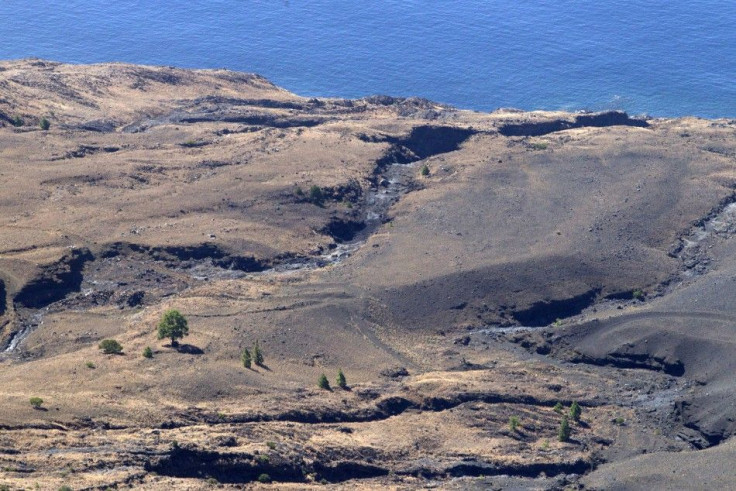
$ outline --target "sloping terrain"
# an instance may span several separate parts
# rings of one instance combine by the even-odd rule
[[[99,489],[122,484],[153,489],[254,486],[263,473],[283,487],[353,487],[540,488],[629,486],[637,482],[688,488],[687,473],[705,454],[719,470],[733,436],[732,330],[736,312],[732,298],[736,220],[736,125],[730,121],[636,119],[621,113],[584,114],[460,111],[424,100],[376,96],[358,100],[308,99],[286,92],[255,75],[113,64],[80,66],[26,60],[0,63],[0,322],[0,402],[0,483],[13,487]],[[167,309],[179,309],[189,321],[190,333],[178,347],[156,338],[156,324]],[[584,408],[568,442],[557,441],[562,415],[575,400]],[[245,369],[240,353],[258,341],[265,354],[264,365]],[[348,388],[319,389],[316,381],[324,372],[333,386],[339,368],[347,375]],[[123,355],[103,355],[97,344],[108,337],[123,344]],[[709,483],[736,482],[736,476],[713,476]],[[44,399],[39,409],[28,404],[31,396]]]

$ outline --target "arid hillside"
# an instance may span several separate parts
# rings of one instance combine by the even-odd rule
[[[0,384],[0,486],[105,490],[109,485],[156,489],[253,486],[328,487],[593,489],[701,486],[688,478],[701,466],[703,489],[736,481],[728,466],[734,424],[733,339],[736,207],[736,121],[640,119],[623,113],[469,112],[419,99],[375,96],[357,100],[302,98],[252,74],[113,64],[78,66],[35,60],[0,62]],[[157,338],[156,326],[167,309],[177,309],[188,319],[189,333],[177,347]],[[583,408],[580,420],[570,417],[571,436],[560,440],[559,427],[575,401]],[[264,363],[245,368],[240,356],[259,342]],[[123,354],[104,354],[97,346],[105,338],[119,341]],[[332,386],[329,391],[316,385],[323,372]],[[335,386],[339,369],[346,375],[347,387]]]

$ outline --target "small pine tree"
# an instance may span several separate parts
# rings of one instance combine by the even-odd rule
[[[242,353],[241,358],[242,363],[245,368],[250,369],[252,364],[252,357],[249,349],[245,348]]]
[[[341,388],[342,389],[346,389],[347,387],[345,375],[341,369],[339,369],[336,381],[337,386]]]
[[[430,172],[430,171],[427,165],[426,164],[422,166],[420,172],[422,176],[429,176]]]
[[[264,364],[264,357],[261,349],[257,340],[254,344],[253,351],[253,357],[256,365],[259,366],[263,366]]]
[[[47,131],[50,127],[50,123],[48,119],[44,117],[44,118],[41,119],[39,125],[42,130]]]
[[[520,424],[520,419],[516,416],[512,416],[509,421],[509,427],[512,432],[516,432]]]
[[[571,406],[570,408],[569,415],[571,419],[575,421],[579,421],[582,411],[580,406],[577,401],[574,401]]]
[[[24,122],[22,118],[19,116],[15,116],[12,121],[13,126],[18,127],[19,127],[23,126]]]
[[[316,204],[320,204],[324,201],[324,196],[321,188],[316,185],[312,185],[309,190],[309,197],[312,202]]]
[[[319,389],[320,388],[326,390],[330,390],[330,385],[328,380],[325,374],[324,373],[319,377],[318,382]]]
[[[560,414],[562,414],[563,409],[563,405],[561,402],[557,402],[553,408],[554,411]]]
[[[148,359],[153,358],[153,352],[150,346],[147,346],[143,351],[143,357]]]
[[[571,430],[567,416],[563,416],[563,417],[558,430],[558,440],[561,442],[567,442],[569,439],[571,434]]]

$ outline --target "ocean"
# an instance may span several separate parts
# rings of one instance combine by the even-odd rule
[[[0,5],[0,60],[34,57],[74,63],[124,62],[197,68],[220,68],[259,73],[282,87],[305,96],[361,97],[374,94],[423,97],[463,108],[486,111],[498,108],[588,110],[623,109],[630,113],[669,116],[736,117],[736,1],[698,0],[536,0],[382,1],[212,0],[205,2],[119,0],[112,2],[96,0],[1,0]]]

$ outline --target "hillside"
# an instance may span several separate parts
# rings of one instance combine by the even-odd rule
[[[302,98],[251,74],[115,64],[79,66],[36,60],[0,62],[0,384],[0,484],[17,487],[100,489],[119,484],[148,489],[255,486],[262,473],[286,488],[323,487],[563,488],[693,487],[692,474],[708,459],[703,487],[736,483],[727,466],[733,431],[732,332],[736,309],[730,295],[736,264],[731,237],[736,229],[736,122],[727,120],[643,119],[620,113],[579,114],[501,110],[491,113],[463,111],[420,99],[377,96],[356,100]],[[156,337],[156,327],[165,310],[174,308],[188,318],[189,334],[178,347]],[[557,441],[561,415],[574,400],[584,408],[568,442]],[[265,354],[265,366],[242,367],[241,352],[258,341]],[[104,355],[97,346],[106,337],[120,341],[123,355]],[[334,387],[339,368],[346,374],[349,390]],[[316,387],[323,372],[334,386],[330,392]],[[31,396],[44,399],[40,410],[28,404]]]

